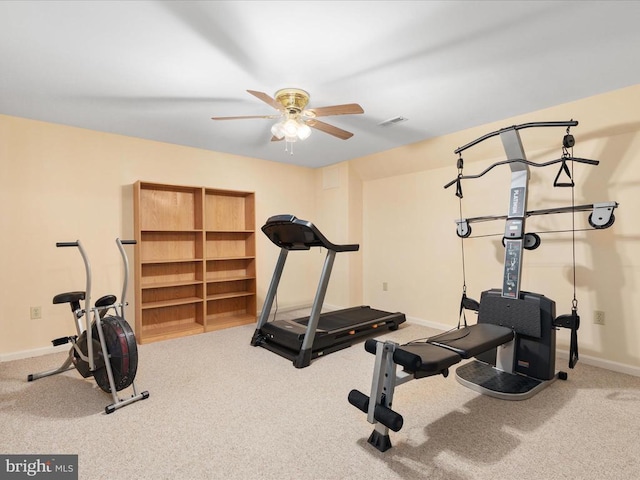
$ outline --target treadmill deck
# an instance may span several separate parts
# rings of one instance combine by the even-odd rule
[[[328,352],[323,351],[335,346],[346,347],[360,337],[379,334],[382,329],[394,330],[407,319],[403,313],[394,313],[373,309],[367,306],[359,306],[347,309],[322,313],[319,318],[312,349],[314,358]],[[310,317],[303,317],[291,320],[276,320],[263,325],[261,331],[266,343],[274,343],[289,350],[294,354],[300,351]]]

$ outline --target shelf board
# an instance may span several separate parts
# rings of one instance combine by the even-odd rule
[[[209,294],[206,298],[207,301],[214,300],[219,300],[231,298],[245,297],[248,296],[255,295],[255,292],[243,291],[236,292],[232,292],[210,295]]]
[[[190,323],[185,323],[177,325],[165,325],[143,326],[141,334],[139,337],[139,342],[143,344],[174,338],[203,333],[205,329],[203,325],[195,322]]]
[[[148,283],[142,282],[141,289],[145,290],[146,289],[150,289],[165,288],[181,286],[199,285],[202,284],[202,280],[186,280],[182,281],[173,281],[152,283]]]
[[[255,323],[257,320],[255,316],[243,314],[241,315],[231,315],[224,317],[211,318],[207,317],[207,323],[206,321],[205,331],[208,332],[224,329],[237,326]]]
[[[221,234],[238,234],[236,233],[244,234],[248,234],[255,233],[255,230],[244,230],[233,229],[229,230],[225,229],[209,229],[205,230],[206,233]]]
[[[208,258],[205,260],[210,261],[219,261],[240,260],[250,260],[255,259],[255,256],[230,256],[226,257],[222,257]]]
[[[254,276],[234,276],[236,277],[214,278],[207,278],[206,281],[208,283],[221,283],[237,281],[249,280],[253,280],[257,278]]]
[[[142,229],[139,231],[143,234],[148,233],[199,233],[203,232],[203,229],[147,229]]]
[[[191,304],[204,302],[202,298],[194,297],[183,297],[185,298],[180,298],[169,300],[150,302],[142,303],[141,307],[143,310],[156,308],[160,308],[172,306],[186,305]]]
[[[181,259],[163,259],[143,260],[140,262],[142,265],[151,264],[163,264],[178,263],[197,262],[201,262],[204,260],[201,258],[185,258]]]

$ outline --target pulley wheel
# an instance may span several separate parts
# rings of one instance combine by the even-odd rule
[[[131,385],[134,380],[137,370],[138,359],[136,339],[134,334],[131,328],[125,319],[117,316],[107,316],[101,320],[106,346],[109,356],[116,391],[119,391]],[[94,376],[96,382],[101,389],[107,393],[111,393],[111,388],[106,367],[105,366],[95,371]],[[99,341],[99,337],[96,324],[93,325],[92,332],[93,338]]]
[[[467,224],[466,229],[464,227],[460,227],[460,226],[456,229],[456,233],[458,237],[463,238],[467,238],[471,235],[472,231],[471,226]]]
[[[538,248],[540,246],[541,242],[540,236],[535,233],[526,233],[524,238],[524,242],[523,247],[528,250],[534,250]]]
[[[595,229],[605,229],[610,227],[614,224],[615,220],[615,216],[612,212],[609,219],[606,223],[600,225],[596,224],[593,219],[593,213],[591,213],[588,217],[588,224]]]

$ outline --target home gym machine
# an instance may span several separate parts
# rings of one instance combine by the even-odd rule
[[[87,254],[80,241],[55,243],[57,247],[77,247],[84,261],[86,276],[86,291],[65,292],[54,296],[53,304],[69,303],[73,317],[77,335],[62,337],[51,341],[54,346],[72,343],[67,359],[60,367],[49,371],[28,375],[28,381],[34,380],[64,372],[75,367],[84,378],[92,376],[103,391],[112,395],[113,403],[105,407],[105,413],[109,414],[126,405],[149,397],[149,391],[138,392],[134,383],[138,362],[137,346],[135,336],[124,316],[124,311],[129,271],[128,259],[123,245],[136,243],[136,240],[115,240],[124,263],[124,276],[121,302],[117,304],[117,298],[113,295],[107,295],[98,299],[93,307],[89,307],[91,303],[91,267]],[[120,399],[117,392],[129,387],[133,390],[132,396]],[[112,308],[116,312],[112,315],[107,315]],[[84,308],[81,307],[80,301],[84,301]],[[90,331],[91,341],[87,340]]]
[[[330,242],[311,222],[299,219],[292,215],[277,215],[268,219],[262,230],[269,239],[280,248],[280,253],[262,310],[251,342],[252,346],[261,346],[292,361],[296,368],[303,368],[310,365],[312,359],[346,348],[362,337],[380,334],[387,330],[397,330],[400,324],[406,321],[403,313],[391,313],[364,306],[359,306],[346,309],[321,313],[330,276],[336,253],[358,251],[359,244],[336,245]],[[268,321],[286,260],[289,251],[310,250],[311,247],[321,247],[327,250],[320,280],[312,306],[310,316],[291,320],[278,320]]]
[[[389,430],[399,431],[403,424],[403,417],[391,408],[395,387],[411,380],[441,374],[446,377],[450,367],[466,359],[471,359],[456,370],[456,379],[463,385],[483,394],[506,400],[523,400],[531,397],[557,379],[567,379],[566,372],[555,372],[556,331],[559,327],[571,329],[569,368],[573,368],[578,360],[577,331],[580,323],[575,292],[575,223],[572,227],[574,250],[574,294],[571,313],[557,316],[555,302],[539,293],[520,291],[523,249],[532,250],[540,246],[540,236],[525,231],[525,221],[529,216],[567,212],[590,211],[589,224],[596,229],[609,228],[614,222],[613,210],[619,205],[613,202],[574,206],[572,164],[598,165],[598,161],[573,157],[569,152],[575,142],[568,130],[579,123],[573,120],[557,122],[537,122],[512,126],[487,134],[456,150],[458,176],[444,187],[456,186],[456,196],[462,199],[461,180],[480,178],[498,165],[509,165],[512,172],[508,212],[507,216],[489,216],[457,220],[457,235],[463,240],[471,235],[470,224],[477,221],[505,220],[503,243],[505,248],[502,288],[482,291],[480,303],[467,297],[464,283],[459,316],[465,323],[449,331],[424,340],[418,340],[402,345],[390,341],[380,342],[372,339],[365,341],[365,350],[376,356],[370,396],[353,389],[347,397],[350,403],[367,414],[367,420],[376,426],[368,441],[382,452],[390,448]],[[526,211],[530,167],[545,167],[559,162],[561,166],[553,186],[572,188],[572,206],[534,211]],[[563,158],[543,163],[527,161],[518,130],[531,127],[567,127],[563,142]],[[494,136],[500,136],[508,160],[495,163],[478,175],[463,176],[462,151]],[[468,326],[464,314],[465,309],[476,310],[478,315],[477,324]],[[558,181],[563,174],[570,181]],[[464,251],[463,247],[463,274],[464,278]],[[403,368],[396,373],[397,365]]]

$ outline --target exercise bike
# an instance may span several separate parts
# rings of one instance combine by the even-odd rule
[[[136,243],[136,240],[121,240],[117,238],[116,242],[124,263],[124,275],[122,295],[119,304],[115,295],[107,295],[99,298],[91,308],[91,269],[89,260],[80,240],[73,242],[58,242],[55,247],[78,247],[85,265],[86,275],[86,291],[65,292],[54,296],[53,304],[69,304],[71,309],[77,334],[52,340],[53,347],[68,343],[72,344],[68,357],[59,368],[39,373],[27,375],[29,381],[61,373],[74,368],[85,378],[92,376],[103,391],[112,395],[113,403],[105,407],[105,413],[109,414],[126,405],[149,397],[149,391],[138,392],[134,383],[138,362],[137,345],[134,333],[124,316],[124,307],[128,304],[125,300],[129,273],[128,259],[123,245]],[[120,398],[117,392],[132,387],[133,393],[129,398]],[[84,301],[84,308],[81,307],[80,301]],[[112,308],[114,313],[108,314]]]

